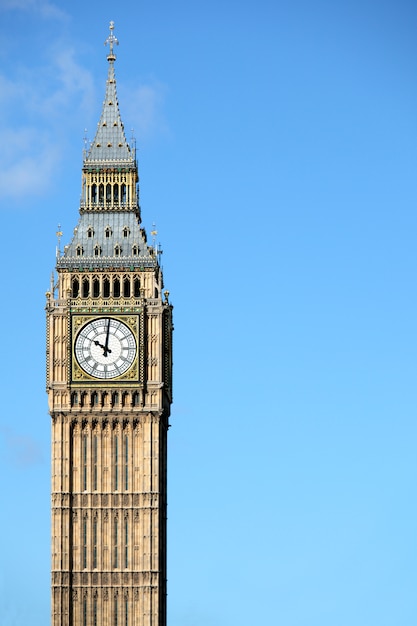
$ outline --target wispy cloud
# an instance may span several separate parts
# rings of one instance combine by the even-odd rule
[[[132,126],[134,126],[134,133],[139,140],[156,134],[167,133],[169,129],[163,111],[163,107],[167,91],[167,87],[162,83],[157,81],[153,81],[148,84],[143,84],[136,88],[130,89],[128,93],[128,98],[124,96],[125,91],[127,96],[127,89],[118,89],[121,93],[121,99],[119,96],[122,118]]]
[[[52,29],[46,18],[61,19],[67,17],[51,0],[0,0],[0,12],[6,9],[26,11],[25,26],[33,22],[32,13],[36,12],[39,17],[40,28],[49,33],[47,38],[43,38],[41,52],[30,57],[26,54],[15,55],[12,63],[3,63],[0,69],[0,135],[2,146],[0,153],[0,196],[5,200],[1,205],[10,208],[10,201],[16,206],[26,202],[26,195],[42,196],[55,182],[75,133],[79,135],[81,155],[81,140],[83,129],[88,127],[90,139],[94,134],[96,122],[91,113],[97,110],[96,76],[79,60],[81,51],[86,49],[84,41],[80,46],[72,37],[69,41],[66,26]],[[168,131],[168,126],[163,114],[163,107],[167,89],[163,84],[154,79],[135,88],[127,84],[122,91],[121,108],[122,118],[126,124],[126,133],[129,141],[132,126],[137,139],[143,140]],[[37,37],[28,41],[22,38],[26,52],[33,41],[35,46],[39,46],[39,31]],[[103,68],[102,95],[105,87],[105,68]]]
[[[0,9],[5,10],[12,10],[29,11],[37,13],[43,18],[54,19],[68,19],[68,14],[52,2],[45,0],[0,0]]]
[[[10,428],[2,426],[0,429],[0,437],[3,441],[5,452],[9,462],[11,462],[14,466],[23,468],[37,465],[43,462],[43,456],[40,444],[32,438],[26,435],[19,434],[11,430]]]
[[[65,48],[50,56],[50,64],[35,69],[22,67],[17,70],[14,76],[0,74],[0,134],[2,141],[2,150],[0,154],[0,192],[3,197],[11,198],[18,202],[25,197],[25,193],[41,194],[48,188],[63,156],[67,139],[78,120],[77,114],[92,107],[93,98],[92,75],[78,63],[73,50]],[[82,126],[80,122],[80,137]]]

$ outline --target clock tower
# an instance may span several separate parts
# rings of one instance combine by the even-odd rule
[[[141,220],[138,191],[138,171],[134,146],[127,142],[120,115],[116,89],[114,24],[110,22],[108,70],[104,103],[94,141],[85,153],[82,170],[82,189],[79,220],[70,243],[57,252],[56,273],[47,296],[47,389],[52,430],[52,626],[166,626],[166,569],[167,435],[172,395],[172,307],[163,288],[163,279],[156,246],[149,245]]]

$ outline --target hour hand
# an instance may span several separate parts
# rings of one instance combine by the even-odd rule
[[[103,345],[99,342],[95,340],[94,343],[97,347],[98,346],[103,349],[103,356],[107,356],[107,354],[111,353],[111,349]]]

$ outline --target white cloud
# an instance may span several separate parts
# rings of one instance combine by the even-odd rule
[[[80,141],[83,125],[76,115],[84,118],[88,109],[93,106],[93,81],[91,73],[77,63],[74,50],[61,48],[57,54],[51,53],[51,65],[38,68],[21,68],[15,76],[0,75],[0,135],[2,143],[0,154],[0,193],[3,198],[11,198],[19,205],[27,193],[41,194],[50,186],[59,165],[72,129],[79,123]]]
[[[3,197],[11,198],[18,204],[23,204],[30,196],[42,194],[51,183],[54,172],[60,157],[59,151],[53,141],[49,139],[33,128],[14,129],[1,130],[3,144],[0,162],[0,192]]]
[[[0,0],[0,8],[4,10],[13,10],[30,11],[38,13],[41,17],[51,19],[68,19],[68,14],[53,3],[46,0]]]
[[[139,140],[156,134],[168,132],[168,125],[163,114],[163,105],[167,90],[166,86],[157,81],[153,81],[152,83],[128,90],[120,89],[123,97],[119,97],[122,119],[134,127],[134,134]],[[129,132],[127,127],[126,132],[129,140]]]
[[[91,73],[75,61],[75,50],[66,48],[68,49],[58,49],[55,55],[51,69],[54,75],[57,84],[55,91],[48,92],[39,104],[45,115],[61,116],[63,111],[68,111],[74,114],[74,110],[89,108],[93,106],[93,87],[94,81]]]
[[[30,467],[34,465],[37,465],[43,462],[43,456],[40,444],[32,438],[26,435],[19,434],[13,431],[8,427],[1,427],[0,431],[0,435],[4,442],[6,453],[13,464],[18,467]]]

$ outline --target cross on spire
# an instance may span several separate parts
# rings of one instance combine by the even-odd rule
[[[110,61],[114,61],[116,58],[113,49],[114,44],[118,45],[119,43],[118,39],[114,36],[113,32],[114,28],[114,21],[110,21],[110,23],[109,27],[110,33],[108,37],[104,43],[104,45],[109,45],[109,54],[106,58]]]

